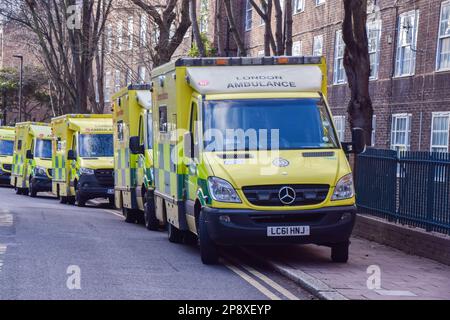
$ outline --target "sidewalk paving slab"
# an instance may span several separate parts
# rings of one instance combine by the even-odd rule
[[[330,261],[330,248],[313,245],[278,247],[271,248],[249,247],[244,250],[257,257],[278,271],[307,289],[321,299],[364,299],[376,300],[421,299],[450,299],[450,266],[445,265],[426,258],[410,255],[396,249],[360,238],[353,237],[350,249],[350,258],[348,264],[335,264]],[[369,266],[379,266],[381,273],[381,287],[377,290],[372,290],[367,287],[368,278],[372,275],[368,271]]]

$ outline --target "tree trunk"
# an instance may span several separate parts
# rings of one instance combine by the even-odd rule
[[[351,97],[348,106],[349,121],[352,129],[360,128],[364,130],[365,139],[366,145],[371,145],[372,127],[373,108],[369,90],[370,64],[370,60],[368,50],[368,43],[366,26],[367,16],[367,0],[344,0],[345,15],[343,25],[343,39],[346,45],[344,56],[344,65],[351,93]]]
[[[274,0],[276,27],[275,36],[277,49],[276,50],[276,55],[280,56],[284,54],[284,49],[283,28],[283,11],[281,5],[280,0]]]
[[[292,1],[287,0],[289,1],[285,1],[285,30],[284,34],[285,48],[285,54],[288,56],[292,56],[293,40],[292,41],[293,25],[293,20]]]
[[[216,0],[215,3],[215,18],[216,40],[215,38],[217,48],[217,52],[218,56],[223,57],[225,56],[225,53],[223,43],[223,31],[224,33],[223,26],[222,5],[222,1],[220,0]]]
[[[206,55],[205,47],[200,33],[197,16],[197,4],[196,0],[190,0],[190,15],[192,30],[195,42],[201,57],[205,57]]]
[[[234,13],[231,2],[230,0],[223,0],[225,6],[228,22],[229,20],[230,30],[237,45],[240,57],[241,56],[245,56],[247,55],[247,51],[246,49],[240,32],[236,25],[236,20],[234,16]]]

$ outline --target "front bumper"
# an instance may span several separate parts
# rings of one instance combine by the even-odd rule
[[[46,177],[36,176],[32,178],[33,186],[37,192],[51,192],[52,190],[52,180],[48,177]]]
[[[79,178],[77,189],[80,193],[81,197],[87,200],[98,198],[114,198],[114,184],[103,184],[97,179],[95,175],[83,175]]]
[[[207,230],[211,238],[216,244],[223,245],[252,245],[275,244],[309,244],[330,245],[338,243],[347,242],[350,237],[354,226],[356,215],[356,206],[346,206],[344,207],[332,207],[313,210],[279,211],[265,211],[245,210],[204,208],[202,213],[206,215]],[[292,226],[310,226],[310,236],[267,237],[267,227],[276,227],[279,226],[287,227]],[[221,219],[222,216],[229,216],[229,222],[225,219]]]

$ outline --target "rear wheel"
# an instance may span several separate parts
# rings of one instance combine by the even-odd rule
[[[67,203],[67,204],[71,205],[75,205],[76,201],[76,197],[72,196],[70,196],[69,198],[68,196]]]
[[[205,213],[201,212],[199,222],[199,235],[200,249],[201,257],[203,264],[209,265],[218,264],[219,256],[217,246],[214,242],[210,237],[207,228]]]
[[[144,205],[144,211],[145,225],[147,229],[148,230],[153,231],[157,231],[159,228],[159,222],[156,216],[155,204],[154,199],[153,192],[150,191],[146,193],[146,198],[145,196],[146,201]]]
[[[170,223],[168,225],[168,237],[170,242],[180,244],[178,243],[182,243],[184,238],[184,233],[180,230],[174,226]]]
[[[336,244],[331,247],[331,258],[333,262],[338,263],[346,263],[348,262],[349,254],[349,242],[346,242],[342,243]]]

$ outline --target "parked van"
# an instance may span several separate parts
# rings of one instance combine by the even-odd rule
[[[61,203],[76,204],[81,207],[85,206],[88,200],[96,198],[106,198],[114,205],[114,161],[112,119],[111,115],[72,115],[59,116],[52,119],[53,143],[53,163],[54,177],[51,191],[59,198]]]
[[[131,85],[116,93],[113,97],[113,113],[115,156],[115,207],[122,209],[126,222],[132,223],[143,219],[148,230],[157,230],[160,225],[155,216],[153,193],[154,189],[153,180],[153,133],[152,110],[152,97],[149,85]]]
[[[16,124],[15,131],[15,141],[11,181],[11,185],[16,188],[16,193],[35,197],[38,192],[51,192],[52,171],[51,160],[52,159],[51,128],[49,124],[43,123],[25,122]]]
[[[157,68],[152,71],[154,128],[154,167],[156,216],[161,221],[169,221],[169,241],[181,242],[186,235],[196,235],[199,239],[202,261],[208,265],[218,261],[218,246],[311,243],[332,247],[332,261],[345,263],[348,258],[349,239],[355,222],[355,195],[351,169],[344,150],[351,150],[351,144],[342,145],[338,138],[327,101],[327,76],[325,59],[318,57],[272,57],[268,58],[218,58],[180,59]],[[360,141],[361,133],[354,131],[355,140]]]
[[[12,167],[13,154],[14,150],[15,128],[13,127],[8,127],[2,126],[0,129],[0,185],[10,185],[10,179]]]

